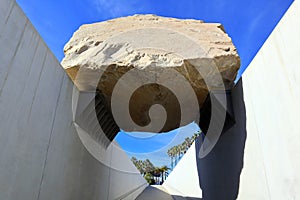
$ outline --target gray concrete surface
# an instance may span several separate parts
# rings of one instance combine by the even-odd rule
[[[182,158],[178,163],[174,169],[169,175],[166,180],[163,184],[163,187],[167,189],[168,193],[172,195],[182,196],[183,195],[186,197],[196,197],[201,198],[202,196],[202,191],[200,187],[199,180],[199,178],[197,166],[197,162],[196,147],[194,142],[192,145]]]
[[[173,194],[172,191],[168,190],[171,188],[166,188],[165,186],[159,185],[150,185],[135,199],[138,200],[201,200],[202,198],[193,197],[183,196],[179,194]]]
[[[289,9],[255,57],[232,92],[232,101],[236,124],[228,130],[224,132],[213,150],[204,159],[197,159],[199,179],[203,195],[203,199],[214,200],[224,199],[259,200],[271,199],[278,200],[285,199],[289,200],[300,199],[300,162],[299,158],[300,140],[299,132],[300,128],[299,118],[300,108],[300,73],[299,62],[300,42],[299,38],[300,32],[300,2],[295,0]],[[196,155],[202,142],[198,141],[196,145]],[[186,186],[177,184],[178,190]],[[187,167],[183,171],[191,169]],[[186,183],[187,179],[181,182]],[[189,166],[184,164],[180,166]]]
[[[135,199],[138,200],[155,200],[173,200],[172,196],[165,190],[161,187],[163,186],[149,186]]]
[[[124,155],[120,160],[115,156],[111,161],[114,166],[125,165],[128,173],[107,167],[96,160],[83,145],[75,130],[72,120],[71,102],[73,85],[58,62],[33,27],[17,4],[12,0],[0,0],[0,164],[0,199],[10,200],[61,199],[134,199],[146,187],[145,182],[137,171],[133,172],[131,162]],[[298,59],[300,50],[300,21],[300,1],[295,1],[256,56],[233,91],[234,113],[238,120],[237,125],[228,130],[220,139],[215,149],[203,160],[198,160],[198,172],[204,199],[232,199],[236,198],[244,200],[285,199],[300,199],[300,175],[298,171],[300,167],[299,153],[300,143],[299,131],[300,95],[300,71]],[[144,195],[156,189],[149,188],[140,195]],[[170,194],[160,191],[164,198],[170,198]],[[121,151],[114,148],[116,155]],[[173,195],[173,199],[182,197]]]
[[[300,69],[299,64],[300,42],[300,1],[294,1],[291,6],[257,54],[243,75],[243,82],[244,98],[247,115],[247,137],[244,156],[244,167],[242,171],[241,176],[238,199],[244,200],[257,199],[285,199],[287,200],[300,199],[300,156],[300,130],[299,116],[300,110]]]
[[[145,181],[124,153],[117,148],[109,155],[114,166],[131,170],[126,172],[105,166],[93,157],[82,144],[72,121],[72,97],[73,85],[56,59],[17,4],[12,0],[0,0],[0,133],[0,200],[16,200],[55,199],[59,200],[76,199],[102,200],[107,199],[116,199],[120,197],[124,199],[133,199],[147,186]]]

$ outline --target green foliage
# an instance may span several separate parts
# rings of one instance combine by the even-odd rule
[[[144,177],[148,183],[148,184],[152,185],[155,184],[155,181],[151,173],[147,172]]]
[[[155,167],[152,162],[148,159],[144,160],[139,160],[135,157],[132,157],[131,160],[136,167],[144,177],[149,184],[155,184],[155,179],[158,181],[164,182],[167,176],[170,169],[166,166],[159,167]],[[179,160],[186,152],[201,133],[202,132],[196,132],[191,138],[189,137],[185,138],[185,139],[181,144],[171,147],[167,152],[168,155],[171,159],[171,164],[172,170],[178,162]]]
[[[165,180],[168,173],[167,173],[169,169],[167,166],[157,167],[155,167],[149,159],[143,160],[139,160],[135,157],[132,157],[131,160],[133,163],[144,177],[149,184],[155,184],[155,178],[159,181],[160,176],[161,178],[161,182],[163,182]]]
[[[201,133],[200,131],[195,133],[194,134],[191,138],[189,137],[185,138],[185,139],[181,144],[174,146],[169,149],[168,149],[167,153],[168,155],[171,159],[171,168],[173,169],[178,162],[181,158],[186,152],[197,138],[201,135]]]

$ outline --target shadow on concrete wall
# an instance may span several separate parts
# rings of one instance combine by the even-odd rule
[[[199,138],[196,142],[197,168],[198,168],[199,180],[203,195],[203,200],[219,200],[221,199],[232,200],[236,199],[238,195],[240,175],[243,167],[243,160],[246,137],[246,112],[243,97],[242,79],[240,79],[232,91],[232,102],[236,123],[229,129],[223,132],[217,143],[211,152],[205,157],[199,160],[199,153],[201,145],[201,141]]]

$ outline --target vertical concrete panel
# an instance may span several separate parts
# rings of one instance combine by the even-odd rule
[[[22,37],[24,33],[24,28],[27,22],[27,18],[25,17],[23,13],[18,6],[13,6],[12,10],[9,14],[6,24],[5,24],[0,36],[0,49],[2,53],[0,55],[1,64],[0,71],[0,95],[1,97],[2,90],[11,66],[12,61],[13,61],[17,51],[18,51],[21,40],[22,42]],[[5,4],[4,6],[9,6],[9,4]],[[10,10],[10,7],[6,8]]]
[[[42,174],[48,149],[49,139],[51,135],[52,127],[57,103],[57,99],[60,92],[60,87],[62,79],[62,70],[59,76],[55,67],[58,65],[53,65],[53,56],[48,53],[45,63],[46,67],[43,70],[35,98],[33,101],[32,111],[29,117],[27,114],[27,124],[21,129],[17,129],[14,132],[12,128],[8,131],[10,137],[7,141],[7,146],[5,154],[3,155],[4,161],[8,161],[10,168],[3,173],[6,175],[6,184],[9,184],[8,197],[7,199],[35,199],[38,193]],[[19,113],[14,120],[23,119],[23,114]],[[7,125],[11,127],[16,127],[11,124]],[[49,84],[52,80],[54,84]],[[18,108],[18,103],[14,105]],[[31,180],[30,184],[27,183]]]
[[[32,63],[34,59],[34,56],[36,52],[36,48],[38,43],[38,37],[34,37],[32,29],[31,27],[27,25],[24,30],[23,36],[20,42],[19,41],[19,46],[17,51],[15,55],[15,59],[11,61],[10,68],[10,76],[6,77],[5,84],[2,88],[1,96],[0,97],[2,102],[10,101],[9,107],[5,106],[5,110],[8,112],[2,112],[2,117],[8,118],[12,115],[17,114],[10,111],[15,108],[15,105],[20,99],[24,94],[24,89]],[[4,106],[5,104],[1,105]]]
[[[67,75],[65,75],[57,110],[54,123],[51,141],[49,147],[41,188],[39,199],[106,199],[108,188],[108,167],[102,165],[90,155],[82,144],[79,138],[72,122],[72,112],[71,108],[73,85]]]
[[[11,72],[7,79],[1,98],[2,102],[0,105],[1,107],[1,120],[5,125],[1,127],[2,134],[0,136],[0,146],[5,149],[1,153],[0,159],[2,166],[10,166],[11,173],[1,173],[2,178],[6,179],[6,183],[9,188],[5,192],[10,196],[16,194],[12,191],[15,189],[21,190],[27,186],[19,181],[20,177],[27,175],[28,180],[34,180],[34,176],[29,176],[29,173],[24,173],[27,168],[25,167],[21,169],[18,167],[30,163],[29,161],[32,156],[26,150],[31,141],[30,131],[29,133],[25,131],[28,124],[29,113],[24,111],[29,108],[33,99],[33,95],[24,93],[26,87],[30,82],[29,72],[34,60],[35,62],[34,56],[36,52],[36,47],[38,43],[38,37],[33,37],[33,32],[31,27],[27,26],[24,32],[24,36],[20,44],[19,49],[11,66]],[[33,197],[30,193],[28,197]],[[23,197],[28,195],[23,193]],[[7,159],[8,156],[12,159]],[[30,171],[31,167],[27,169]],[[27,54],[29,56],[23,56]],[[16,197],[15,199],[20,199]]]
[[[246,143],[244,151],[245,152],[244,156],[242,174],[240,180],[239,193],[237,199],[242,200],[252,199],[263,200],[270,199],[268,184],[266,174],[266,169],[264,163],[264,159],[259,138],[257,126],[256,122],[255,113],[251,99],[248,99],[245,103],[246,111],[247,119],[246,117],[247,127],[247,136]],[[243,80],[244,97],[251,96],[255,93],[255,88],[253,88],[251,83],[245,82]],[[248,180],[244,180],[246,176]],[[250,154],[246,152],[251,152]]]
[[[129,159],[129,158],[123,150],[114,142],[114,145],[112,149],[112,158],[110,163],[109,180],[109,194],[108,199],[121,199],[125,198],[132,193],[134,193],[141,188],[146,188],[148,185],[144,178],[141,177],[140,173]],[[132,183],[130,184],[123,184],[125,183]],[[125,193],[124,195],[124,191],[128,191]],[[118,190],[115,189],[118,188]]]
[[[300,76],[298,64],[298,55],[300,51],[300,41],[299,39],[300,31],[299,27],[300,23],[299,19],[300,5],[299,1],[295,1],[279,23],[249,66],[243,76],[247,114],[247,127],[248,135],[253,134],[247,138],[245,153],[245,166],[242,173],[240,195],[242,199],[253,199],[248,197],[255,191],[259,195],[260,199],[265,199],[266,190],[251,190],[252,184],[261,182],[262,178],[258,176],[255,169],[259,165],[263,164],[266,178],[266,186],[268,187],[269,199],[300,199],[300,175],[298,171],[300,164],[298,157],[300,146],[300,141],[299,132],[300,128],[299,119],[300,107],[299,103],[300,85]],[[254,151],[255,147],[261,149],[261,155],[256,154],[260,152]]]
[[[144,180],[140,178],[142,176],[138,173],[134,174],[132,173],[127,173],[123,171],[119,170],[114,170],[116,169],[111,168],[109,174],[109,193],[108,199],[123,199],[127,197],[127,195],[129,195],[133,193],[137,190],[142,187],[147,188],[145,187],[149,185]],[[132,183],[130,184],[123,184],[125,183]],[[115,189],[118,188],[118,190]],[[123,192],[126,191],[125,193]]]
[[[274,40],[277,42],[273,43],[277,46],[278,54],[281,55],[285,55],[280,57],[284,62],[282,66],[284,68],[285,72],[288,77],[291,88],[293,88],[293,93],[298,103],[300,100],[300,87],[298,87],[300,80],[299,76],[300,72],[299,63],[299,51],[293,48],[300,46],[299,33],[300,6],[299,2],[295,2],[290,8],[289,12],[287,12],[285,18],[280,22],[280,26],[286,27],[282,29],[278,29],[278,31],[274,32]]]
[[[197,151],[195,145],[197,143],[193,143],[192,145],[170,174],[167,178],[165,182],[163,183],[163,187],[166,188],[171,195],[176,195],[189,197],[193,197],[202,198],[202,192],[199,184],[197,164]]]
[[[5,28],[5,26],[7,22],[9,16],[12,10],[14,4],[14,0],[0,0],[0,37],[1,39],[1,34],[2,32]]]
[[[113,198],[118,195],[137,196],[141,190],[132,190],[138,188],[142,188],[145,182],[124,152],[119,149],[112,155],[112,151],[103,151],[101,156],[112,160],[110,156],[115,156],[114,161],[110,162],[113,166],[118,168],[131,169],[130,173],[114,173],[112,169],[96,160],[86,149],[82,144],[74,127],[72,118],[72,99],[73,85],[56,59],[47,47],[31,24],[15,2],[11,1],[0,0],[0,22],[1,26],[0,33],[0,128],[0,199],[10,200],[27,199],[57,199],[62,200],[75,199],[103,200]]]
[[[1,55],[0,80],[3,84],[1,85],[0,106],[0,118],[1,122],[0,141],[1,150],[0,157],[0,180],[6,180],[0,183],[0,195],[1,199],[9,199],[15,194],[13,189],[21,189],[25,186],[24,181],[21,186],[20,183],[19,178],[21,169],[22,175],[26,174],[25,169],[19,166],[25,163],[28,164],[28,160],[24,159],[25,149],[24,143],[28,143],[28,139],[26,131],[24,131],[27,125],[27,118],[23,116],[28,116],[27,113],[23,113],[23,108],[31,106],[22,100],[28,97],[23,93],[26,85],[30,81],[28,77],[33,61],[35,61],[34,57],[38,43],[39,37],[33,34],[36,33],[27,22],[19,8],[15,5],[11,11],[13,1],[10,1],[7,5],[7,10],[11,10],[10,15],[3,31],[0,39],[1,47]],[[22,197],[33,198],[34,191],[31,191],[30,194],[24,192]],[[31,176],[26,181],[30,181],[35,176]],[[12,198],[16,200],[20,198]],[[32,103],[32,98],[29,98]]]

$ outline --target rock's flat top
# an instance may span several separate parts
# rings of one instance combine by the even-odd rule
[[[66,45],[64,49],[65,55],[62,64],[80,91],[93,91],[97,88],[106,96],[109,108],[114,112],[118,106],[113,105],[112,96],[129,103],[130,115],[134,122],[145,127],[150,121],[148,114],[149,108],[154,104],[160,104],[166,109],[167,117],[166,122],[160,131],[167,131],[196,120],[199,114],[199,109],[188,108],[185,115],[182,107],[195,106],[193,101],[196,97],[197,105],[201,107],[207,95],[209,90],[218,90],[229,89],[233,86],[240,64],[240,59],[230,37],[226,34],[221,24],[215,23],[204,23],[198,20],[183,20],[172,18],[168,18],[151,15],[135,15],[98,23],[81,26]],[[140,130],[125,123],[123,129],[128,130]],[[183,95],[186,99],[177,97]],[[192,92],[188,88],[192,89],[194,94],[189,94]],[[159,121],[165,120],[155,119]]]
[[[225,32],[221,24],[215,23],[205,23],[199,20],[183,20],[172,18],[168,18],[151,15],[133,15],[135,16],[124,17],[93,24],[83,25],[74,34],[70,41],[65,45],[64,49],[65,57],[62,63],[65,69],[76,66],[77,60],[83,62],[86,57],[91,58],[90,56],[93,50],[97,49],[98,54],[100,49],[106,56],[100,61],[104,63],[113,61],[108,56],[118,50],[125,46],[129,49],[127,45],[135,46],[137,48],[143,48],[136,52],[130,52],[126,60],[120,60],[126,65],[133,65],[136,67],[142,67],[141,64],[149,64],[154,62],[146,57],[141,57],[140,59],[136,59],[137,52],[142,52],[151,55],[158,54],[162,56],[165,51],[171,50],[175,53],[181,53],[182,59],[203,58],[214,58],[220,56],[235,56],[236,60],[231,65],[235,67],[236,71],[239,67],[239,61],[236,49],[233,45],[231,40]],[[186,52],[187,49],[175,43],[181,44],[189,39],[196,43],[203,51],[191,49]],[[177,66],[182,63],[180,60],[171,60],[172,56],[164,56],[168,62],[160,63],[166,66]],[[156,39],[157,43],[165,40],[164,44],[151,44],[163,47],[159,53],[159,49],[146,49],[152,47],[148,42],[155,43],[152,39]],[[110,51],[103,52],[107,47],[103,49],[104,44],[115,44]],[[176,32],[176,36],[172,36],[173,33]],[[136,37],[131,37],[134,33]],[[169,45],[173,48],[168,49]],[[186,38],[177,38],[181,36]]]

